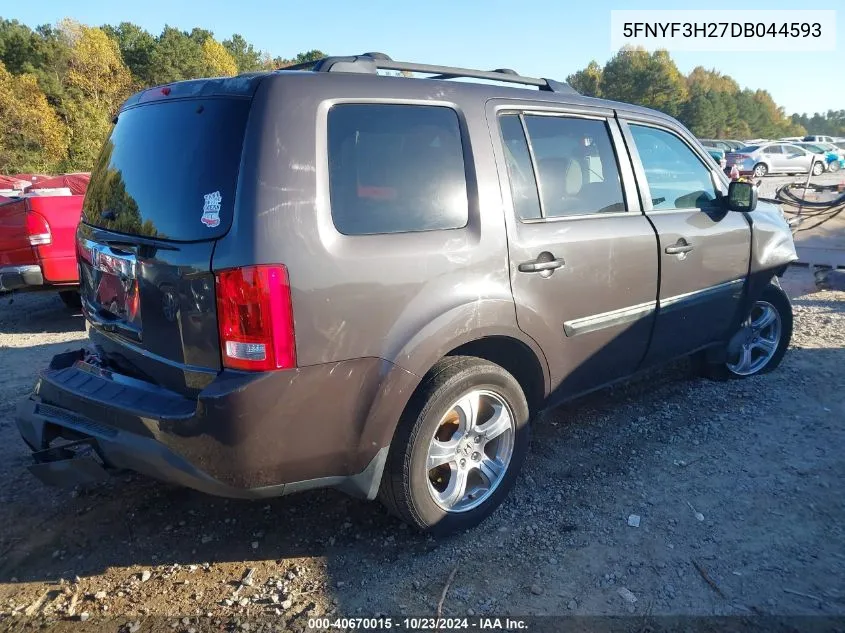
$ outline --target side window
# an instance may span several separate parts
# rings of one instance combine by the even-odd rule
[[[618,166],[605,121],[554,116],[525,115],[524,119],[537,167],[544,217],[556,217],[626,211]]]
[[[464,159],[459,120],[456,112],[450,108],[437,106],[362,104],[338,104],[328,113],[328,149],[331,210],[335,226],[342,234],[359,235],[463,228],[468,222],[468,201]]]
[[[530,155],[521,120],[517,114],[502,115],[499,119],[504,145],[504,150],[515,213],[523,220],[538,219],[542,217],[537,186]]]
[[[813,148],[807,147],[803,148],[793,145],[784,145],[783,148],[784,153],[788,155],[794,155],[803,156],[807,154],[808,152],[812,152]]]
[[[768,154],[783,154],[783,147],[780,145],[773,145],[767,147],[763,149],[763,153]]]
[[[643,166],[655,210],[698,208],[707,208],[715,205],[717,193],[710,170],[689,147],[675,134],[661,129],[640,125],[630,124],[630,129]]]

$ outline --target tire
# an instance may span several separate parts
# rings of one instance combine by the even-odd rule
[[[793,325],[792,306],[785,292],[775,283],[771,283],[765,289],[762,294],[755,302],[750,315],[743,323],[737,339],[737,349],[735,353],[728,352],[728,361],[719,363],[703,362],[702,369],[705,376],[715,380],[724,380],[742,378],[764,374],[772,371],[780,365],[791,340]],[[776,321],[755,330],[754,322],[762,322],[762,314],[773,311]],[[749,364],[743,366],[742,362],[746,348],[750,349]],[[772,350],[764,353],[763,348],[767,342]]]
[[[78,291],[74,290],[58,291],[58,293],[60,298],[66,307],[67,308],[73,310],[77,310],[81,309],[81,297]]]
[[[765,177],[768,173],[768,167],[763,163],[758,163],[753,170],[753,175],[756,177]]]
[[[815,176],[819,176],[825,171],[825,167],[823,163],[819,162],[814,162],[812,168],[812,174]]]
[[[523,391],[514,377],[500,366],[476,357],[454,356],[441,359],[424,378],[402,415],[389,451],[378,495],[390,512],[417,529],[435,534],[442,535],[472,528],[489,516],[503,501],[515,482],[529,448],[529,408]],[[469,409],[475,409],[480,424],[474,427],[467,426]],[[475,438],[486,429],[491,439]],[[459,493],[458,482],[465,482],[466,493]],[[509,424],[509,428],[494,436],[495,428],[504,428]],[[470,407],[466,402],[477,397],[476,406]],[[442,465],[428,468],[435,461],[445,460]],[[450,457],[433,457],[437,450]],[[495,479],[483,476],[484,472],[496,474]],[[498,423],[496,427],[489,426],[488,421]]]
[[[838,172],[840,168],[840,165],[838,161],[834,161],[828,164],[828,171],[832,173]]]

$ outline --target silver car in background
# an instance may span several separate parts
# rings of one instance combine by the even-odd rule
[[[825,157],[820,154],[815,154],[796,145],[782,142],[768,142],[754,145],[749,145],[726,155],[727,170],[736,165],[741,174],[752,174],[756,177],[762,177],[770,173],[789,174],[805,173],[812,171],[813,175],[819,175],[825,171]]]

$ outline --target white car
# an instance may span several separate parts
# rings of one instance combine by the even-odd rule
[[[749,145],[726,155],[726,168],[730,170],[735,164],[741,174],[752,174],[756,177],[762,177],[770,173],[775,174],[806,173],[810,170],[816,177],[825,171],[825,159],[824,155],[812,153],[793,144],[777,142],[768,142],[763,144]]]

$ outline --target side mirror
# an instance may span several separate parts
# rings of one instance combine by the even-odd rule
[[[753,211],[756,207],[758,199],[758,195],[757,188],[752,183],[740,181],[732,181],[729,186],[727,201],[728,209],[732,211],[745,212]]]

